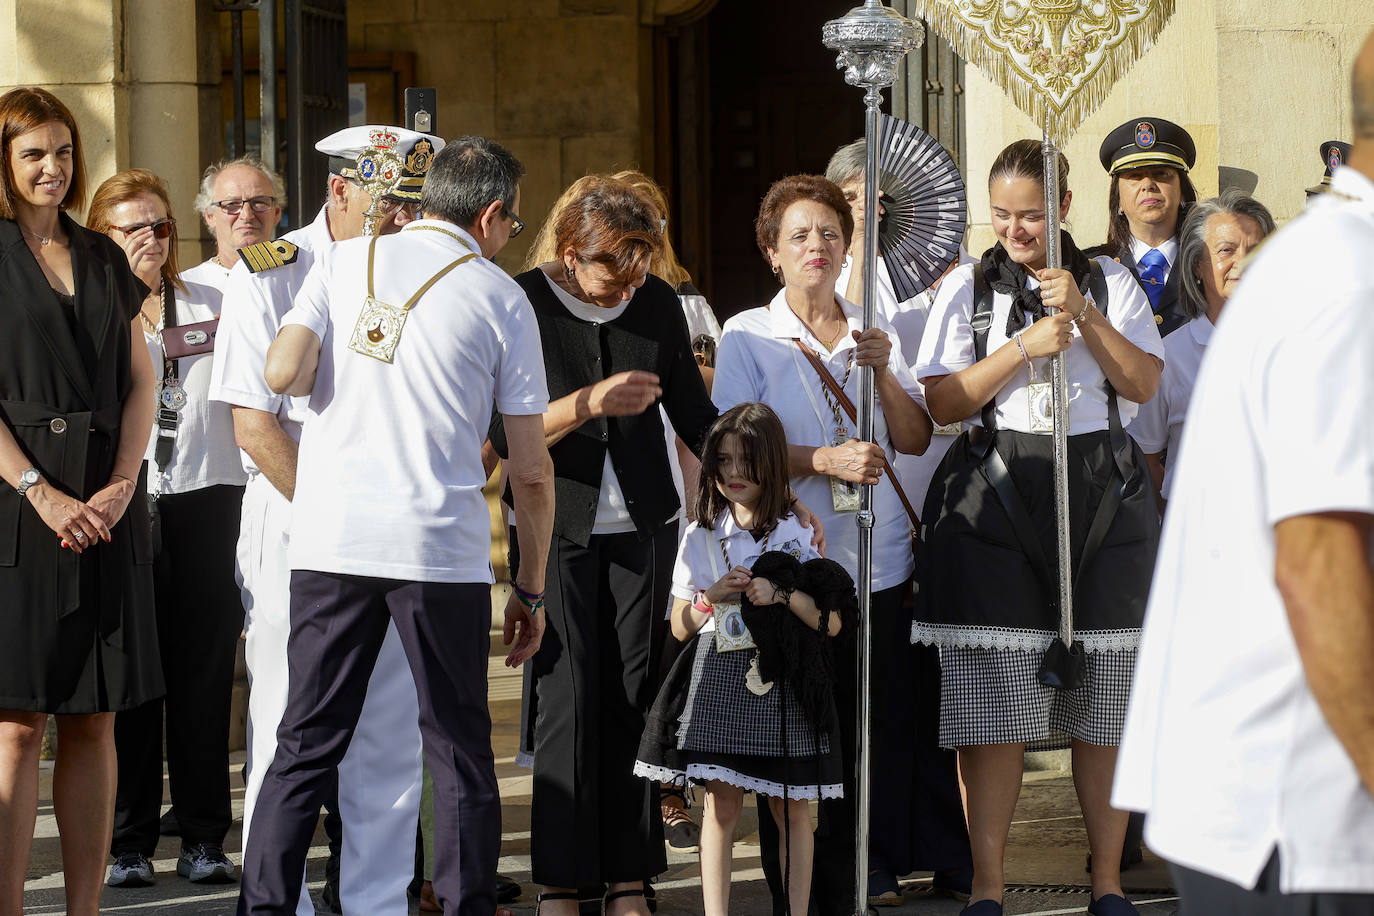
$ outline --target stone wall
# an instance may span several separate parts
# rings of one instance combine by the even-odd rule
[[[1281,222],[1302,212],[1306,189],[1323,176],[1318,146],[1327,139],[1350,139],[1349,77],[1356,53],[1374,25],[1374,4],[1317,0],[1179,0],[1176,13],[1159,38],[1064,148],[1071,164],[1070,187],[1074,194],[1070,215],[1074,236],[1082,244],[1095,244],[1106,238],[1108,181],[1097,159],[1101,137],[1123,121],[1142,116],[1162,117],[1184,125],[1196,140],[1199,158],[1191,174],[1201,196],[1215,195],[1224,184],[1250,190]],[[989,223],[986,178],[993,158],[1011,140],[1041,135],[1037,127],[980,73],[967,67],[968,175],[972,250],[978,253],[995,241]]]
[[[47,87],[70,107],[80,128],[91,191],[114,172],[131,167],[149,168],[167,180],[182,242],[179,259],[187,267],[203,259],[201,239],[209,235],[192,208],[202,167],[223,150],[217,134],[219,61],[208,0],[0,0],[0,93],[19,85]]]
[[[653,3],[645,0],[475,0],[349,0],[349,51],[415,53],[417,84],[438,88],[438,124],[442,135],[484,134],[509,147],[527,167],[519,210],[530,228],[497,259],[507,270],[517,270],[548,209],[567,184],[587,173],[653,164],[651,29]]]

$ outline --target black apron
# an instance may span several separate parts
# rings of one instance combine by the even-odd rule
[[[1056,632],[1058,627],[1057,528],[1054,505],[1052,436],[997,429],[992,402],[983,408],[983,427],[967,430],[947,452],[928,491],[916,559],[916,621],[952,627]],[[1114,389],[1107,383],[1110,429],[1071,436],[1068,442],[1071,553],[1074,576],[1074,624],[1077,638],[1090,637],[1094,631],[1132,630],[1141,627],[1159,536],[1159,519],[1142,452],[1122,429]],[[975,310],[976,358],[984,358],[993,293],[975,268]],[[1100,265],[1092,261],[1091,289],[1105,316],[1110,305]],[[951,644],[980,644],[951,634]]]

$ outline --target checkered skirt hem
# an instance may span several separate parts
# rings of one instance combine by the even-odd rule
[[[1102,747],[1119,745],[1130,693],[1137,649],[1087,652],[1084,685],[1073,691],[1059,691],[1041,685],[1036,677],[1044,654],[1043,648],[1000,649],[977,646],[940,646],[941,696],[939,743],[943,748],[1024,742],[1037,750],[1067,747],[1071,738]]]
[[[1006,627],[964,626],[914,621],[911,630],[911,643],[931,645],[941,648],[981,648],[986,649],[1036,651],[1043,653],[1057,636],[1055,631],[1022,629]],[[1083,630],[1074,632],[1074,641],[1082,644],[1086,653],[1133,651],[1138,648],[1141,631],[1137,628],[1106,630]]]

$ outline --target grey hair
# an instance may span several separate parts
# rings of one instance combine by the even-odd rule
[[[195,210],[204,216],[214,202],[214,184],[220,172],[234,166],[246,166],[257,170],[269,178],[276,203],[284,212],[288,205],[286,185],[282,176],[272,169],[258,156],[251,153],[234,158],[221,160],[208,166],[203,174],[199,190],[194,202]]]
[[[1195,269],[1209,254],[1207,239],[1207,225],[1212,216],[1227,214],[1253,219],[1259,226],[1262,238],[1274,231],[1275,223],[1271,214],[1263,204],[1235,188],[1228,188],[1217,197],[1199,201],[1190,209],[1180,233],[1178,266],[1183,272],[1180,277],[1180,304],[1185,315],[1192,320],[1208,313],[1204,286]]]
[[[862,138],[839,148],[830,159],[825,172],[826,179],[841,187],[865,175],[867,166],[866,140]]]
[[[518,183],[525,173],[524,167],[510,151],[494,141],[479,136],[465,136],[447,144],[436,156],[427,174],[421,197],[420,209],[425,216],[448,221],[463,227],[471,227],[490,204],[500,199],[508,210],[514,205]]]

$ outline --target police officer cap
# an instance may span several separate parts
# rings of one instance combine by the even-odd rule
[[[1347,162],[1352,149],[1351,144],[1336,140],[1330,140],[1321,144],[1320,152],[1325,168],[1325,173],[1318,191],[1330,185],[1334,170]]]
[[[328,156],[330,171],[360,184],[376,196],[393,197],[410,201],[419,201],[425,177],[434,157],[446,144],[442,138],[396,126],[366,125],[343,129],[317,142],[316,150]]]
[[[1126,122],[1109,133],[1101,145],[1099,155],[1104,169],[1113,175],[1129,169],[1151,166],[1167,166],[1186,172],[1192,168],[1196,160],[1195,144],[1188,132],[1178,125],[1164,119],[1145,117]]]

